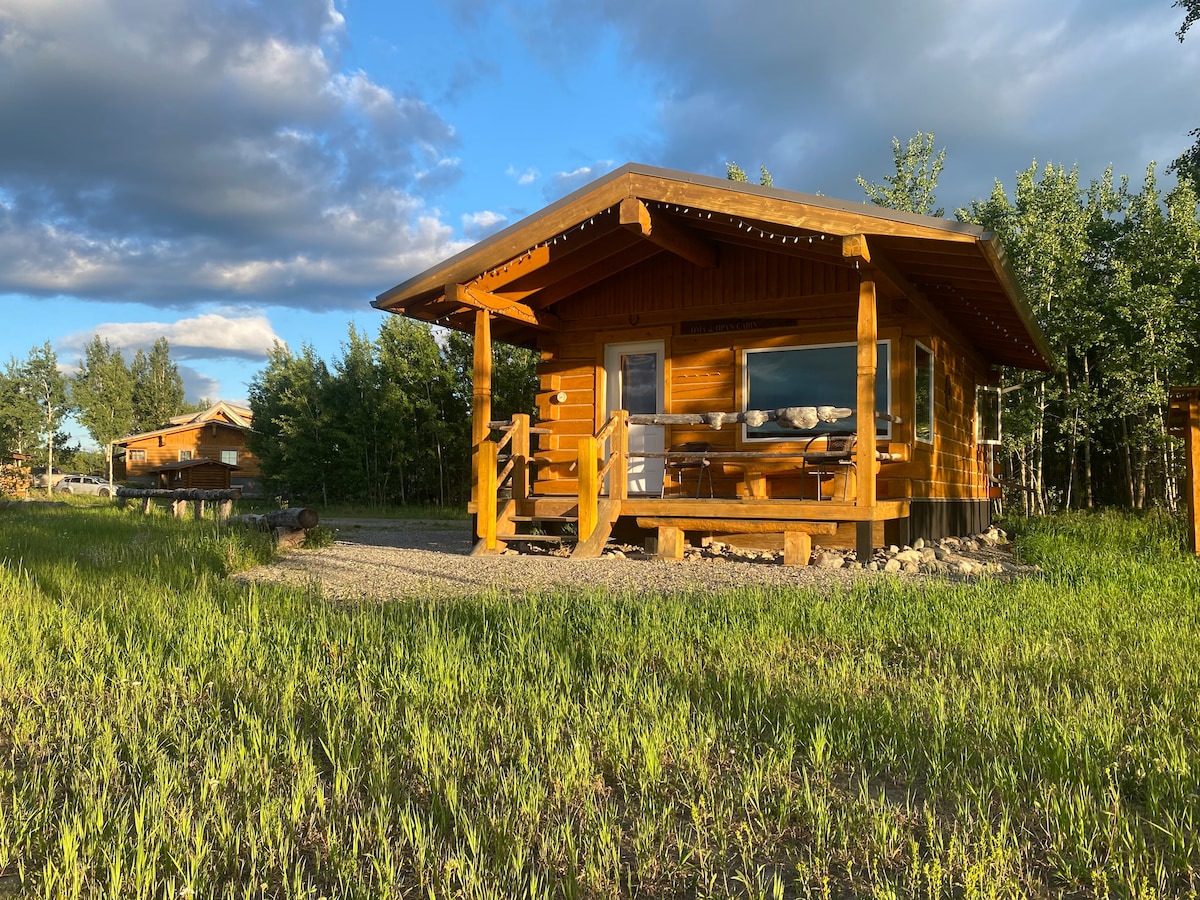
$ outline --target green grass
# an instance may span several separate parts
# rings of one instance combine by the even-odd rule
[[[567,592],[513,600],[487,595],[456,600],[346,606],[325,601],[317,591],[236,586],[223,576],[271,554],[254,536],[199,523],[91,507],[0,512],[0,891],[32,897],[512,897],[1009,897],[1193,896],[1200,862],[1200,565],[1179,553],[1179,525],[1166,517],[1078,516],[1015,523],[1023,556],[1044,568],[1039,578],[958,584],[885,580],[830,594],[782,590],[660,596]]]

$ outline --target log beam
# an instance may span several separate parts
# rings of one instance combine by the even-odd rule
[[[452,282],[446,285],[445,294],[445,303],[456,306],[466,306],[482,312],[489,312],[497,316],[537,328],[556,331],[562,323],[557,316],[549,312],[536,312],[519,300],[511,300],[500,294],[494,294],[486,290]]]
[[[789,520],[755,520],[751,519],[657,516],[650,517],[638,516],[636,522],[639,528],[647,529],[663,527],[676,527],[686,531],[734,534],[770,534],[792,532],[829,536],[835,534],[837,527],[836,522],[809,522]]]
[[[551,313],[536,311],[521,302],[471,286],[455,283],[445,285],[445,297],[444,302],[451,305],[467,307],[517,321],[534,327],[549,330],[556,330],[561,324],[559,318]]]
[[[850,234],[842,237],[842,254],[845,258],[858,261],[865,265],[871,263],[871,257],[867,242],[866,236],[862,234]]]
[[[717,250],[716,245],[667,220],[662,216],[652,216],[648,207],[635,196],[623,199],[620,206],[620,224],[631,231],[667,251],[701,268],[715,268],[717,264]]]
[[[855,447],[855,464],[860,476],[854,505],[871,510],[877,502],[877,489],[874,474],[876,455],[877,433],[874,412],[876,405],[875,387],[877,368],[877,350],[878,330],[875,281],[864,277],[860,283],[857,331],[857,384],[856,388],[857,436]],[[857,559],[864,564],[868,561],[873,550],[872,530],[869,522],[860,522],[857,526]]]

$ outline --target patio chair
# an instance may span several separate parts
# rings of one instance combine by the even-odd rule
[[[673,459],[668,455],[666,462],[662,489],[659,497],[665,497],[668,484],[673,478],[677,483],[679,493],[683,495],[686,473],[696,471],[696,484],[695,497],[700,498],[704,478],[707,474],[710,498],[714,496],[711,468],[711,461],[707,459]],[[708,442],[692,441],[671,446],[667,453],[702,453],[710,451],[712,447]]]
[[[856,497],[856,464],[854,454],[856,435],[852,433],[826,433],[813,436],[806,444],[804,450],[805,454],[821,452],[832,454],[828,457],[811,460],[805,459],[801,469],[801,498],[805,500],[804,487],[811,478],[815,486],[815,501],[823,499],[849,501]],[[814,443],[824,441],[824,447],[819,450],[814,449]]]

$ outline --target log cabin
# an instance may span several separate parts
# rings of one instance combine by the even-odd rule
[[[252,412],[246,408],[221,401],[202,411],[173,417],[166,427],[121,438],[113,442],[114,479],[134,485],[155,486],[161,475],[160,468],[169,464],[207,459],[226,464],[232,475],[225,487],[238,487],[248,494],[255,493],[261,475],[257,457],[247,449],[246,438],[252,423]],[[188,473],[186,477],[200,477],[198,473]]]
[[[722,535],[733,543],[784,547],[785,563],[806,564],[813,544],[850,547],[865,561],[876,546],[983,530],[990,520],[994,483],[993,445],[999,440],[998,366],[1049,370],[1053,358],[996,235],[976,225],[630,163],[376,297],[374,307],[474,335],[472,506],[481,553],[543,538],[559,526],[576,534],[575,556],[595,556],[613,533],[638,529],[656,536],[659,557],[678,558],[686,537]],[[493,339],[539,350],[537,416],[491,420],[490,350]]]

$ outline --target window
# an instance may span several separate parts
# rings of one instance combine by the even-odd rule
[[[146,462],[146,451],[143,449],[129,449],[128,454],[129,462]]]
[[[745,408],[767,410],[796,406],[833,406],[855,408],[857,404],[857,345],[853,343],[747,350],[744,354]],[[876,411],[891,413],[889,366],[890,341],[880,341],[877,346]],[[771,421],[758,427],[745,426],[744,437],[750,440],[780,440],[795,436],[795,432]],[[857,415],[831,423],[820,423],[812,430],[818,432],[841,432],[857,430]],[[879,421],[876,433],[890,438],[890,422]]]
[[[915,393],[914,426],[916,440],[930,444],[933,440],[935,414],[933,393],[934,379],[934,357],[932,351],[918,342],[915,346]]]
[[[221,450],[220,461],[227,464],[236,466],[238,463],[238,450]]]
[[[977,386],[976,391],[976,436],[978,443],[992,445],[1001,443],[1001,395],[999,387]]]
[[[191,460],[193,457],[193,453],[191,449],[187,450],[179,450],[179,461]]]

